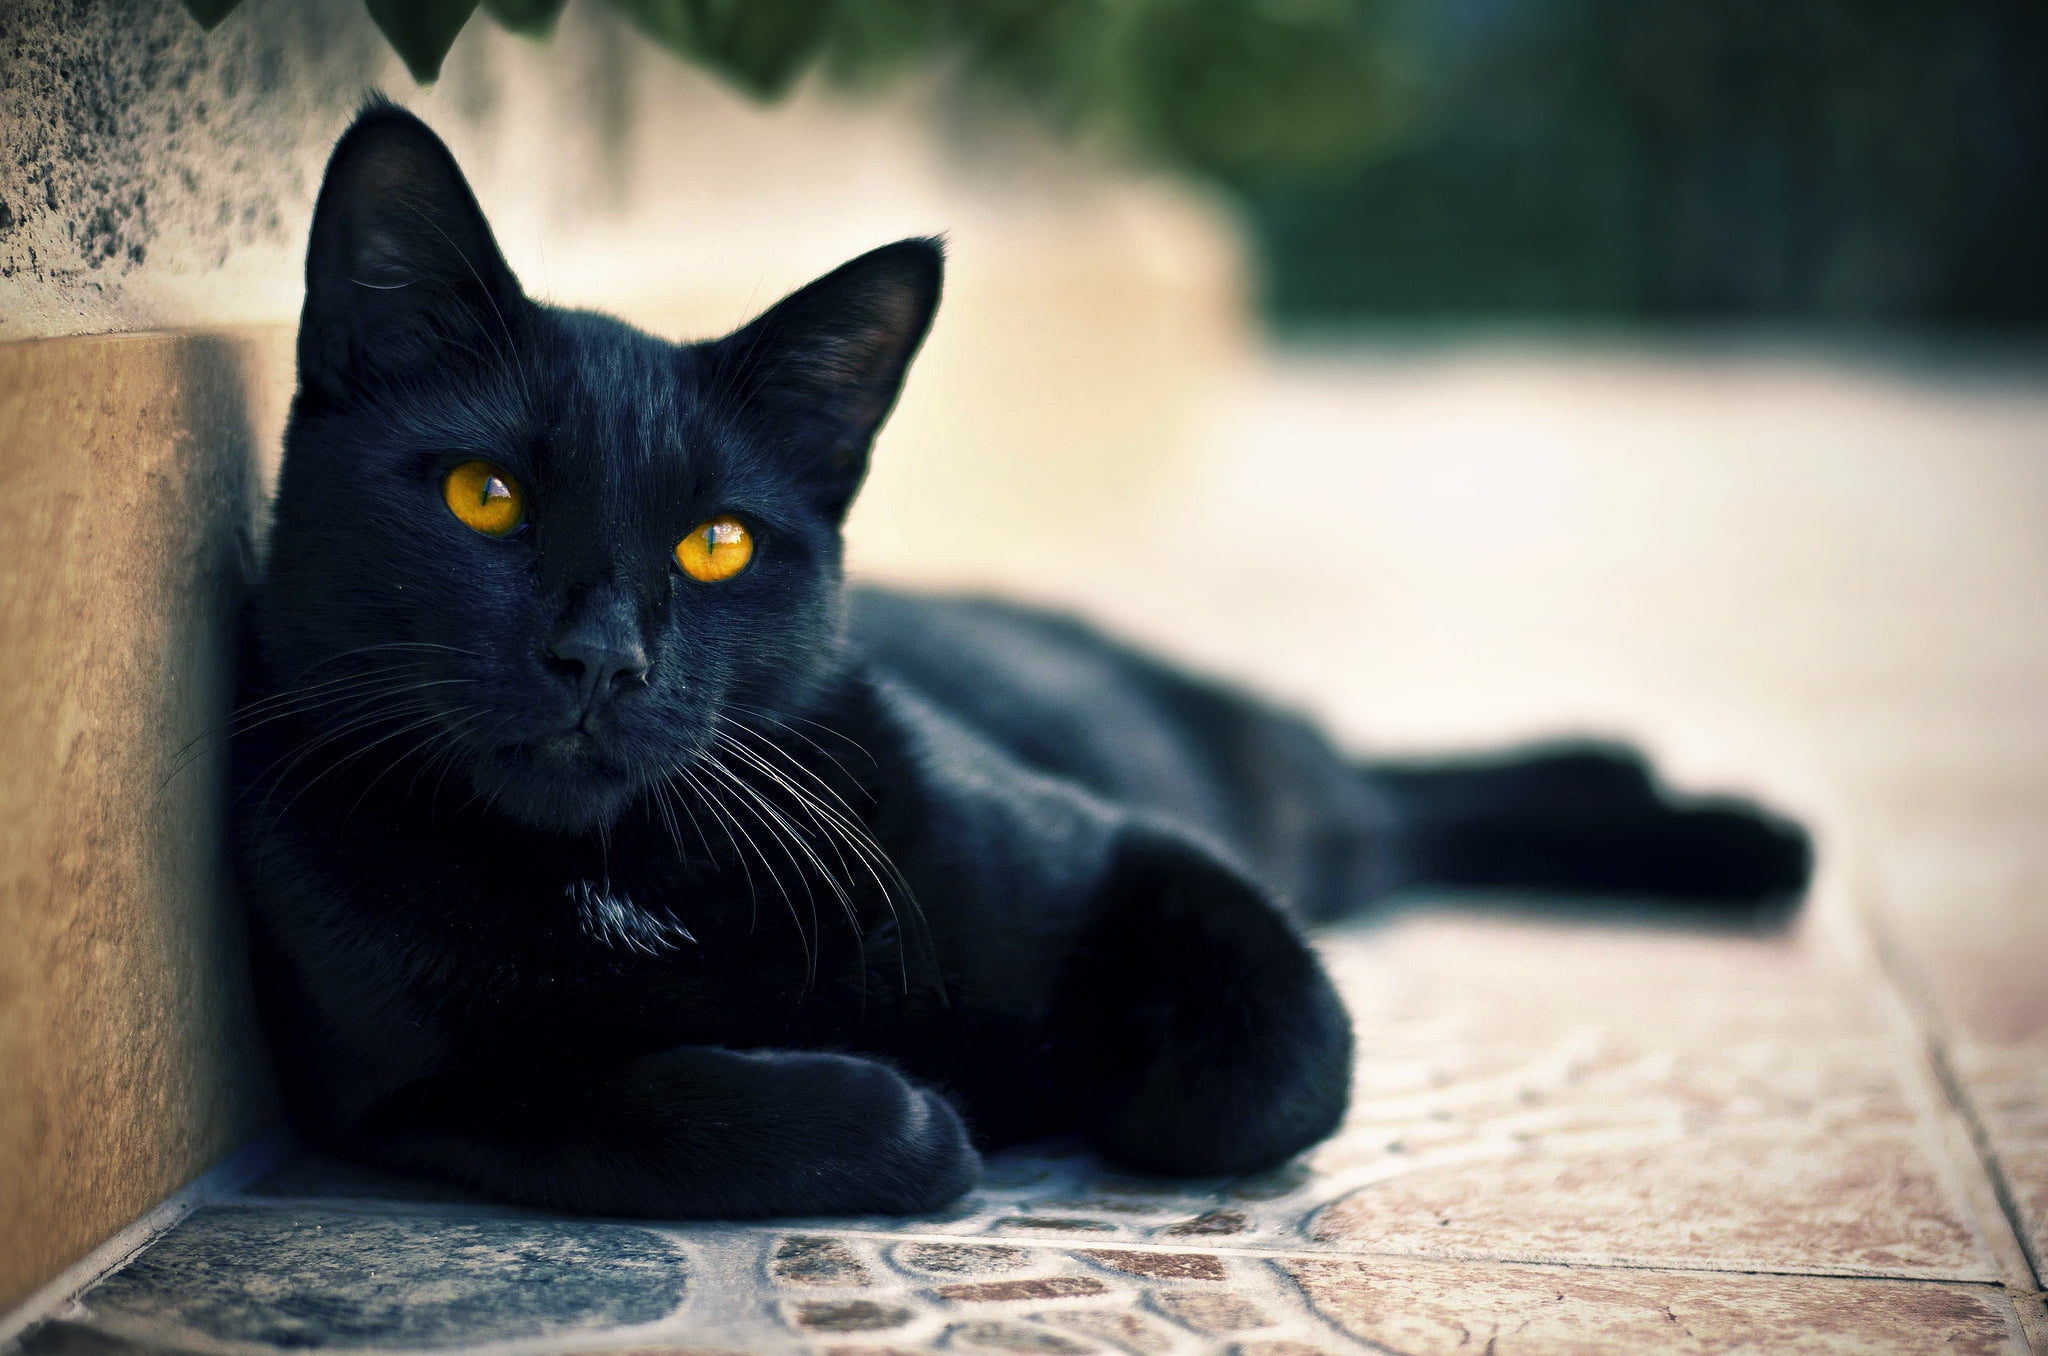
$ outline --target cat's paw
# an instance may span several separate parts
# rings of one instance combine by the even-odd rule
[[[823,1053],[780,1055],[808,1090],[822,1143],[831,1149],[800,1167],[800,1196],[790,1213],[919,1215],[941,1208],[973,1188],[981,1178],[981,1160],[956,1109],[941,1094],[913,1083],[884,1064],[867,1059]]]
[[[1815,863],[1811,837],[1797,824],[1750,803],[1731,799],[1696,803],[1675,810],[1668,844],[1687,894],[1736,900],[1774,901],[1797,896],[1808,886]]]
[[[749,1218],[835,1214],[917,1214],[939,1208],[974,1186],[981,1165],[959,1117],[941,1095],[913,1084],[885,1064],[852,1056],[804,1051],[740,1051],[684,1045],[590,1072],[556,1067],[455,1071],[424,1078],[387,1098],[354,1135],[353,1150],[372,1162],[437,1175],[515,1202],[593,1214],[662,1218]]]
[[[1259,888],[1199,848],[1162,835],[1128,834],[1104,888],[1097,920],[1067,990],[1071,1069],[1083,1104],[1094,1104],[1090,1137],[1107,1158],[1126,1167],[1177,1175],[1223,1175],[1267,1169],[1333,1133],[1348,1102],[1352,1048],[1349,1018],[1311,948]]]

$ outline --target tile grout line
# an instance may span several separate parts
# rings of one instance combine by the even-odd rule
[[[1344,1261],[1354,1259],[1396,1260],[1432,1265],[1490,1264],[1582,1272],[1635,1271],[1690,1275],[1832,1280],[2010,1290],[2006,1281],[1953,1276],[1702,1265],[1683,1262],[1586,1261],[1476,1253],[1438,1254],[1372,1249],[1270,1245],[1250,1247],[1219,1244],[1198,1245],[1125,1239],[1112,1240],[908,1232],[852,1227],[816,1227],[801,1232],[882,1242],[940,1243],[970,1247],[1003,1247],[1078,1252],[1104,1251],[1280,1260]],[[782,1231],[779,1225],[735,1224],[734,1230]]]
[[[1967,1131],[1976,1160],[1988,1180],[2000,1210],[2031,1273],[2032,1288],[2038,1291],[2048,1290],[2048,1264],[2035,1251],[2003,1165],[1968,1087],[1955,1068],[1924,986],[1915,980],[1912,967],[1887,931],[1873,921],[1869,925],[1872,951],[1910,1007],[1929,1014],[1915,1019],[1916,1033],[1932,1074]]]
[[[34,1323],[60,1316],[72,1300],[95,1283],[126,1264],[195,1211],[218,1200],[234,1196],[240,1189],[276,1163],[290,1145],[282,1131],[269,1131],[245,1143],[24,1298],[16,1307],[0,1316],[0,1353],[8,1350]]]
[[[2043,1281],[2024,1236],[2015,1202],[1966,1090],[1953,1076],[1932,1015],[1922,1010],[1925,998],[1911,978],[1911,967],[1892,945],[1878,920],[1853,891],[1834,916],[1830,932],[1850,963],[1863,973],[1904,1055],[1898,1072],[1937,1136],[1940,1162],[1959,1180],[1967,1204],[1997,1268],[2025,1339],[2036,1356],[2048,1356],[2048,1304],[2044,1304]],[[1858,856],[1852,884],[1875,893],[1885,888],[1866,860]]]

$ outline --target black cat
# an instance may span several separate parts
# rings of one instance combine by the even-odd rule
[[[1626,751],[1567,747],[1459,767],[1367,766],[1348,760],[1307,724],[1120,647],[1074,622],[1002,604],[841,589],[839,526],[940,294],[939,244],[909,239],[861,256],[718,341],[676,347],[601,316],[543,306],[523,297],[451,156],[418,119],[380,102],[364,111],[333,152],[312,228],[292,413],[235,739],[240,874],[253,912],[256,972],[290,1113],[305,1135],[346,1155],[461,1182],[501,1197],[583,1211],[672,1217],[927,1211],[975,1183],[979,1147],[1079,1132],[1117,1164],[1173,1174],[1232,1173],[1271,1166],[1332,1132],[1346,1107],[1352,1038],[1346,1015],[1299,928],[1416,884],[1468,884],[1759,901],[1799,891],[1810,853],[1798,829],[1738,804],[1671,804]]]

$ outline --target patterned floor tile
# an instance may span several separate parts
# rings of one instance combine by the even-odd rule
[[[232,1205],[201,1210],[81,1298],[94,1330],[140,1344],[181,1349],[256,1348],[435,1349],[521,1339],[562,1339],[658,1322],[685,1303],[689,1270],[683,1250],[656,1231],[629,1225],[557,1218],[408,1215],[301,1207],[288,1210]],[[27,1349],[40,1353],[53,1343],[47,1334]]]
[[[205,1210],[85,1297],[76,1312],[29,1335],[24,1356],[140,1356],[151,1351],[255,1355],[286,1350],[407,1351],[462,1349],[588,1356],[707,1356],[724,1351],[859,1356],[938,1351],[1020,1356],[1346,1356],[1361,1353],[1544,1352],[2024,1352],[2010,1305],[1997,1287],[1855,1278],[1772,1276],[1355,1257],[1013,1245],[721,1227],[684,1230],[387,1206],[321,1211],[298,1203]]]
[[[1392,931],[1340,964],[1365,1045],[1363,1089],[1342,1137],[1314,1157],[1323,1195],[1348,1178],[1358,1184],[1315,1216],[1307,1231],[1318,1242],[1416,1254],[1993,1280],[1997,1274],[1891,1071],[1897,1053],[1852,984],[1811,933],[1765,938],[1564,928],[1443,918]],[[1392,1081],[1370,1046],[1380,1029],[1420,1035],[1408,1088]]]
[[[1326,954],[1353,1010],[1361,1048],[1354,1105],[1342,1131],[1300,1164],[1236,1181],[1166,1182],[1114,1173],[1075,1147],[997,1157],[977,1195],[942,1217],[875,1227],[1010,1240],[1276,1250],[1326,1249],[1436,1257],[1787,1271],[1989,1281],[1998,1274],[1892,1072],[1897,1048],[1814,936],[1718,936],[1447,915],[1421,915],[1330,939]]]
[[[2028,1350],[2008,1300],[1994,1287],[1831,1278],[1681,1273],[1640,1270],[1594,1271],[1549,1267],[1320,1259],[1300,1259],[1284,1264],[1319,1309],[1357,1338],[1405,1356],[1449,1356],[1453,1353],[1694,1353],[1851,1354],[1947,1352],[2020,1356]]]

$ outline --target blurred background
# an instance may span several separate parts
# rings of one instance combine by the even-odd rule
[[[16,662],[0,698],[0,908],[20,945],[0,951],[0,1084],[27,1092],[0,1098],[0,1308],[246,1138],[268,1113],[240,1002],[205,767],[166,798],[166,761],[226,700],[223,640],[256,550],[287,403],[306,225],[326,153],[370,87],[415,108],[452,144],[527,289],[681,338],[716,335],[844,258],[906,234],[948,235],[949,294],[849,527],[856,571],[915,585],[988,588],[1063,605],[1320,716],[1360,748],[1458,749],[1569,729],[1646,742],[1683,783],[1759,793],[1819,825],[1835,900],[1858,898],[1934,1035],[2009,1069],[2048,1070],[2041,823],[2048,822],[2048,101],[2040,96],[2048,8],[2018,1],[1622,0],[702,0],[139,0],[121,7],[9,0],[0,14],[0,639]],[[2048,1216],[2048,1076],[2018,1075],[1978,1126],[2037,1261]]]

